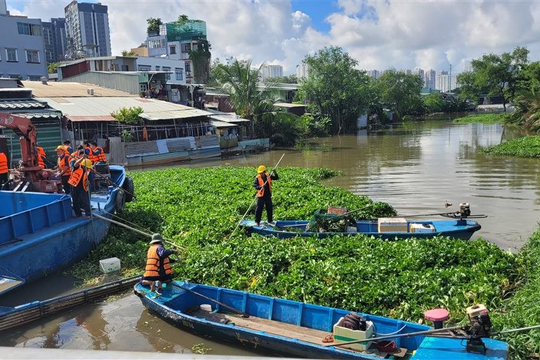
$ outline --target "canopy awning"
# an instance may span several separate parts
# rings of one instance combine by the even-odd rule
[[[191,109],[189,110],[173,110],[163,111],[149,112],[145,112],[139,115],[142,118],[152,121],[163,120],[184,119],[209,116],[209,112],[197,109]]]
[[[211,122],[212,125],[219,129],[220,128],[227,128],[238,127],[238,125],[222,121],[212,119]]]

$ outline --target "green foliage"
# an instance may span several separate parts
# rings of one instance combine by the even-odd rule
[[[487,113],[485,114],[471,114],[464,117],[457,118],[452,121],[455,123],[463,123],[461,124],[470,123],[476,123],[491,124],[504,123],[508,117],[506,114],[498,113]]]
[[[255,168],[215,167],[194,169],[172,169],[131,173],[135,182],[137,201],[128,204],[122,217],[151,232],[161,232],[165,237],[188,249],[174,266],[178,279],[238,289],[273,296],[417,321],[426,309],[441,306],[450,310],[453,320],[462,320],[465,307],[481,301],[491,308],[498,307],[505,292],[514,285],[518,275],[513,271],[518,267],[514,256],[483,240],[473,242],[443,238],[428,240],[383,241],[362,236],[346,238],[336,237],[326,239],[302,238],[282,240],[254,235],[249,237],[240,230],[229,240],[230,235],[252,201],[254,194],[252,184]],[[373,202],[364,196],[358,196],[341,189],[322,185],[319,181],[338,174],[330,170],[286,168],[279,170],[280,180],[274,182],[273,193],[276,219],[310,219],[316,210],[331,205],[364,210],[356,213],[359,218],[373,218],[396,215],[388,204]],[[148,238],[113,226],[107,238],[83,263],[76,266],[77,275],[94,275],[99,273],[98,259],[115,256],[120,258],[124,269],[141,272],[145,262]],[[255,211],[252,207],[247,218],[253,218]]]
[[[298,82],[298,80],[295,74],[291,74],[293,75],[279,77],[267,78],[266,81],[267,83],[274,84],[284,83],[293,84],[297,84]]]
[[[319,119],[331,119],[331,133],[336,134],[355,131],[356,127],[356,121],[359,116],[366,112],[369,106],[368,100],[368,87],[370,79],[365,72],[356,69],[358,62],[338,47],[326,47],[312,56],[307,56],[304,61],[310,67],[309,78],[302,82],[298,95],[299,99],[309,102],[312,113],[317,114]]]
[[[493,320],[497,330],[512,329],[540,324],[540,304],[537,300],[540,289],[540,267],[538,266],[540,257],[540,232],[538,229],[528,241],[524,248],[521,249],[516,260],[518,267],[518,271],[523,274],[524,278],[522,286],[517,288],[513,294],[506,300],[498,311],[492,315]],[[513,359],[527,359],[536,358],[535,354],[540,353],[540,329],[525,332],[509,334],[500,336],[500,339],[509,343],[512,353]]]
[[[198,40],[197,48],[189,51],[188,55],[193,64],[194,70],[195,83],[206,84],[210,76],[210,64],[211,54],[210,50],[212,45],[206,40]]]
[[[395,112],[399,120],[405,115],[412,115],[422,113],[422,101],[420,93],[423,86],[423,81],[419,76],[407,74],[403,72],[394,70],[387,70],[380,78],[376,80],[376,84],[375,88],[380,92],[380,100],[384,106],[386,106]]]
[[[161,18],[152,18],[152,17],[147,19],[147,33],[159,33],[160,24],[161,25],[163,25]]]
[[[540,132],[540,91],[536,92],[524,92],[519,96],[517,98],[515,103],[516,107],[516,111],[508,118],[507,123],[519,126],[528,134],[536,134]]]
[[[301,129],[301,138],[308,138],[321,136],[325,136],[329,134],[331,125],[331,119],[327,118],[322,118],[316,119],[311,113],[306,113],[297,120],[300,125]]]
[[[58,66],[61,63],[55,62],[48,64],[48,74],[56,74]]]
[[[127,57],[132,57],[137,55],[132,51],[124,50],[121,52],[122,56]]]
[[[132,142],[134,139],[134,135],[130,132],[128,130],[124,129],[123,131],[122,129],[121,135],[120,133],[123,142]]]
[[[423,104],[424,107],[427,113],[430,113],[443,112],[445,108],[446,103],[440,93],[430,93],[432,94],[427,95],[422,98]]]
[[[121,123],[130,124],[138,124],[141,122],[141,118],[138,116],[145,111],[140,107],[124,107],[116,111],[111,113],[111,116]]]
[[[540,136],[527,136],[529,137],[518,138],[510,140],[495,146],[489,147],[482,151],[489,154],[498,155],[512,156],[523,157],[536,158],[540,157]]]
[[[261,115],[256,127],[256,136],[263,138],[268,136],[273,143],[279,146],[294,146],[297,140],[302,135],[302,128],[297,116],[282,110],[266,111]]]

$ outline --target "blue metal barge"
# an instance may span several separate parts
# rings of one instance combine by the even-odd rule
[[[106,235],[110,225],[108,221],[93,217],[87,220],[81,217],[77,219],[73,214],[70,195],[23,192],[0,191],[0,294],[21,285],[57,271],[81,259],[91,251]],[[117,210],[122,210],[125,201],[133,194],[132,181],[127,181],[124,167],[111,165],[110,170],[111,180],[117,186],[108,186],[92,194],[91,199],[92,212],[108,218]],[[132,186],[129,190],[124,188],[129,182]]]

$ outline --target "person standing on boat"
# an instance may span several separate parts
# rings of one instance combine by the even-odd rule
[[[71,186],[68,182],[71,176],[71,160],[69,154],[64,145],[61,145],[56,148],[58,158],[57,165],[59,171],[59,175],[61,178],[62,184],[65,194],[70,194],[71,190]]]
[[[169,256],[173,254],[178,254],[178,250],[168,250],[163,247],[163,237],[159,234],[153,234],[147,254],[147,260],[144,274],[142,278],[142,285],[146,286],[150,286],[152,292],[156,292],[156,281],[157,283],[157,292],[162,291],[162,284],[171,282],[173,277],[173,270],[170,264],[171,262]]]
[[[71,160],[71,175],[68,182],[72,187],[71,194],[73,202],[73,206],[76,217],[82,216],[81,207],[85,213],[85,219],[90,219],[91,214],[90,201],[88,172],[92,165],[85,154],[84,150],[79,151],[79,158]]]
[[[255,212],[255,221],[258,227],[261,221],[263,209],[266,207],[268,221],[270,225],[274,225],[273,220],[273,207],[271,195],[271,188],[273,180],[278,180],[279,176],[275,170],[272,170],[271,174],[267,174],[265,165],[260,165],[257,170],[257,174],[254,180],[254,186],[257,191],[257,204]]]
[[[9,170],[7,157],[5,153],[4,152],[0,152],[0,189],[2,189],[4,185],[8,182],[8,178]]]
[[[93,164],[106,164],[107,160],[104,150],[100,147],[98,147],[96,142],[91,141],[90,143],[89,141],[90,151],[90,155],[89,157]]]
[[[66,149],[66,152],[67,150],[68,154],[71,154],[73,151],[73,147],[72,149],[71,143],[69,139],[67,139],[63,141],[63,144]]]

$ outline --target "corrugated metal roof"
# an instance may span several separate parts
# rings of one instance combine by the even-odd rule
[[[0,110],[17,110],[38,109],[42,109],[47,108],[47,104],[43,102],[32,100],[0,100]]]
[[[40,81],[22,81],[25,88],[31,89],[34,97],[39,98],[71,97],[136,97],[138,96],[118,90],[110,89],[87,83],[67,82],[62,81],[58,82],[48,82],[48,84],[44,84]],[[88,89],[93,89],[94,93],[94,96],[90,96],[88,93]]]
[[[241,117],[234,113],[228,113],[215,110],[206,110],[212,114],[208,116],[212,119],[225,122],[234,123],[240,123],[249,122],[250,120]]]
[[[30,119],[61,119],[63,115],[59,112],[53,111],[49,111],[47,112],[42,112],[22,113],[18,113],[14,115]]]
[[[225,128],[238,127],[238,125],[227,122],[220,121],[218,120],[213,120],[212,118],[211,123],[211,124],[217,128]]]
[[[140,117],[150,120],[184,119],[212,115],[209,112],[186,106],[154,99],[145,99],[137,97],[64,97],[60,99],[48,98],[40,98],[38,100],[47,102],[53,108],[60,111],[67,117],[73,121],[113,121],[110,114],[126,107],[140,107],[144,110]]]

